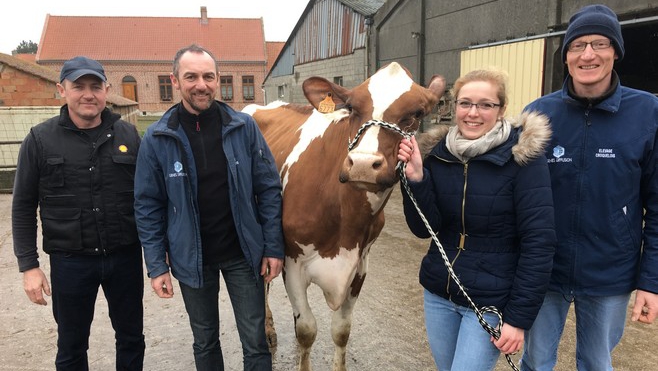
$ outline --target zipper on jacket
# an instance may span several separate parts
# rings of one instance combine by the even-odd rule
[[[450,300],[452,299],[452,295],[450,293],[449,288],[452,277],[448,271],[448,278],[446,286],[446,291],[448,295],[448,300]],[[458,248],[458,251],[456,255],[452,261],[451,264],[453,267],[454,269],[454,265],[457,259],[463,250],[463,248]]]
[[[578,259],[578,252],[574,245],[573,241],[581,237],[582,233],[577,235],[574,233],[570,233],[572,237],[572,243],[569,244],[570,250],[569,255],[575,258],[571,259],[568,275],[569,290],[572,290],[577,284],[576,262]],[[573,232],[580,230],[581,217],[582,207],[580,205],[582,201],[583,185],[583,171],[578,171],[577,175],[577,181],[576,198],[575,202],[577,206],[575,208],[577,215],[574,216]],[[583,133],[581,148],[586,149],[588,145],[589,129],[592,124],[590,116],[592,105],[590,102],[585,109],[584,114],[584,135]],[[586,168],[586,159],[585,150],[581,151],[579,163],[581,168]]]
[[[467,179],[468,167],[468,163],[464,163],[464,168],[463,172],[464,182],[462,198],[461,213],[461,217],[462,231],[460,234],[459,244],[457,247],[458,251],[451,263],[453,267],[457,259],[463,250],[465,250],[465,241],[467,236],[465,225],[465,206],[467,185],[468,181]],[[448,294],[449,300],[451,297],[449,290],[451,279],[450,273],[448,271],[448,277],[447,281],[446,290]]]
[[[464,182],[462,198],[461,212],[461,216],[462,232],[460,235],[460,239],[458,248],[460,251],[464,249],[465,244],[465,240],[467,236],[465,225],[465,209],[466,193],[468,180],[467,179],[468,167],[468,163],[465,163],[464,166],[463,177],[464,175]]]

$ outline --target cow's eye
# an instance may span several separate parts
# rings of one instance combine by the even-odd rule
[[[414,117],[417,119],[419,119],[423,117],[424,116],[424,112],[423,110],[419,110],[415,112]]]
[[[351,112],[353,111],[353,107],[348,103],[344,103],[336,106],[336,110],[343,109],[347,110]]]

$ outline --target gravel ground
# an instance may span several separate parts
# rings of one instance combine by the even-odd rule
[[[395,190],[387,208],[387,223],[382,234],[371,250],[369,272],[355,310],[351,337],[348,345],[347,368],[354,371],[373,370],[429,371],[434,369],[425,334],[422,310],[422,290],[417,281],[417,269],[429,241],[412,237],[404,223],[399,192]],[[0,369],[9,371],[28,370],[54,370],[54,358],[56,350],[56,326],[52,317],[51,307],[34,305],[27,298],[22,289],[22,277],[17,271],[11,236],[11,195],[0,195],[0,350]],[[147,346],[144,370],[193,370],[192,338],[178,285],[173,299],[159,299],[150,289],[149,280],[145,278],[145,333]],[[658,325],[641,325],[629,321],[622,341],[613,354],[613,363],[616,371],[652,371],[658,369]],[[296,348],[291,310],[281,278],[277,278],[271,288],[270,301],[278,334],[279,345],[274,353],[274,370],[279,371],[296,369]],[[114,370],[114,349],[113,332],[107,316],[107,304],[100,291],[90,340],[89,361],[92,370]],[[318,288],[312,285],[309,296],[318,321],[319,332],[312,354],[312,363],[316,371],[330,370],[333,352],[329,326],[330,312]],[[227,371],[242,370],[241,350],[228,297],[222,286],[220,297],[222,347]],[[560,351],[557,371],[574,370],[575,339],[573,313],[570,313]],[[502,356],[495,371],[511,370]],[[44,269],[49,272],[47,259],[41,258]]]

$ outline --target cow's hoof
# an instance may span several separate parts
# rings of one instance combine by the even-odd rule
[[[266,338],[268,345],[270,349],[275,349],[277,346],[277,335],[275,331],[266,331]]]

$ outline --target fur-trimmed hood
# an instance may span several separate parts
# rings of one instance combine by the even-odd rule
[[[525,165],[531,160],[543,154],[552,134],[549,121],[547,117],[537,112],[524,112],[515,119],[506,119],[511,125],[519,130],[518,141],[512,148],[512,153],[516,162],[521,165]],[[437,144],[445,138],[449,130],[452,125],[439,125],[424,133],[420,134],[417,139],[423,157],[426,157]]]

